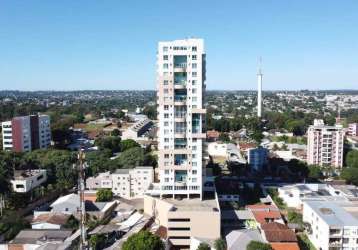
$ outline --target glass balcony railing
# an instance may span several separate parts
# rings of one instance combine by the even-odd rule
[[[187,180],[187,172],[185,171],[179,170],[175,172],[175,182],[186,182]]]
[[[186,86],[186,80],[174,80],[174,85],[177,85]]]
[[[179,144],[175,144],[174,147],[174,149],[186,149],[186,144],[184,145]]]
[[[176,68],[183,68],[183,69],[187,67],[187,63],[175,63],[174,66]]]
[[[187,164],[187,159],[185,154],[177,154],[176,156],[175,154],[174,161],[175,165],[179,165],[178,166]]]
[[[188,164],[187,163],[187,160],[185,159],[177,159],[179,160],[175,160],[175,165],[179,166],[184,165]]]
[[[181,134],[186,132],[186,128],[175,128],[175,133]]]
[[[175,118],[185,118],[186,116],[186,112],[175,112]]]
[[[186,139],[182,139],[179,138],[175,139],[174,144],[174,148],[177,149],[185,149],[187,145],[187,143]]]
[[[187,56],[181,55],[178,55],[174,56],[174,67],[177,68],[186,68],[187,64]]]
[[[196,133],[194,134],[198,133],[201,133],[201,129],[200,126],[195,126],[197,127],[192,127],[192,133]]]
[[[174,75],[174,84],[177,85],[186,85],[187,79],[187,73],[185,72],[175,72]]]
[[[187,97],[186,95],[175,95],[174,97],[174,101],[178,101],[182,102],[186,101]]]

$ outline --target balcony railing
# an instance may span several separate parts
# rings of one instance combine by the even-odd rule
[[[175,118],[186,118],[186,112],[175,112]]]
[[[181,134],[182,133],[186,133],[186,127],[179,127],[175,128],[175,133],[177,133]]]
[[[176,68],[186,68],[187,67],[187,63],[175,63],[174,66]]]
[[[174,85],[177,85],[186,86],[186,80],[177,80],[175,78],[174,82]]]
[[[187,184],[180,183],[180,185],[177,181],[176,184],[174,187],[175,190],[186,190],[189,188],[185,185]]]
[[[192,129],[192,133],[201,133],[201,127],[199,126],[193,126]]]
[[[342,241],[338,240],[330,240],[329,242],[329,246],[336,247],[337,246],[341,246],[342,245]]]
[[[174,101],[183,102],[185,102],[187,98],[187,96],[185,95],[175,95],[174,97]]]
[[[179,166],[186,165],[188,161],[186,160],[180,159],[178,159],[174,161],[175,165]]]
[[[338,236],[342,235],[342,230],[337,229],[335,230],[336,229],[331,229],[330,232],[330,236]]]

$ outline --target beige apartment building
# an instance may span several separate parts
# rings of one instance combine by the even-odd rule
[[[314,119],[314,125],[312,125],[308,128],[307,137],[308,135],[307,160],[308,164],[314,164],[322,166],[332,166],[340,169],[343,165],[343,152],[344,140],[345,132],[342,126],[338,125],[334,126],[328,126],[324,124],[323,120]]]

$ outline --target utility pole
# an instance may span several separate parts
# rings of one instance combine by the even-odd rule
[[[0,217],[4,216],[3,215],[3,210],[5,207],[5,200],[3,195],[0,195]]]
[[[85,180],[84,167],[84,163],[85,155],[82,149],[80,149],[78,155],[79,165],[78,169],[79,173],[78,178],[78,185],[80,196],[80,230],[81,234],[80,239],[80,249],[83,250],[88,249],[86,237],[86,233],[85,222],[86,218],[85,203],[84,198]]]

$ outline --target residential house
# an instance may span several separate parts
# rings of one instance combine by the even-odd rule
[[[39,186],[45,182],[46,182],[47,178],[46,170],[42,169],[33,169],[31,170],[15,170],[14,173],[14,178],[15,179],[11,180],[12,186],[14,192],[23,193],[29,192],[31,190]]]
[[[34,229],[63,229],[64,226],[67,222],[70,216],[71,215],[59,213],[47,213],[45,214],[41,214],[33,218],[32,222],[31,223],[31,228]]]

